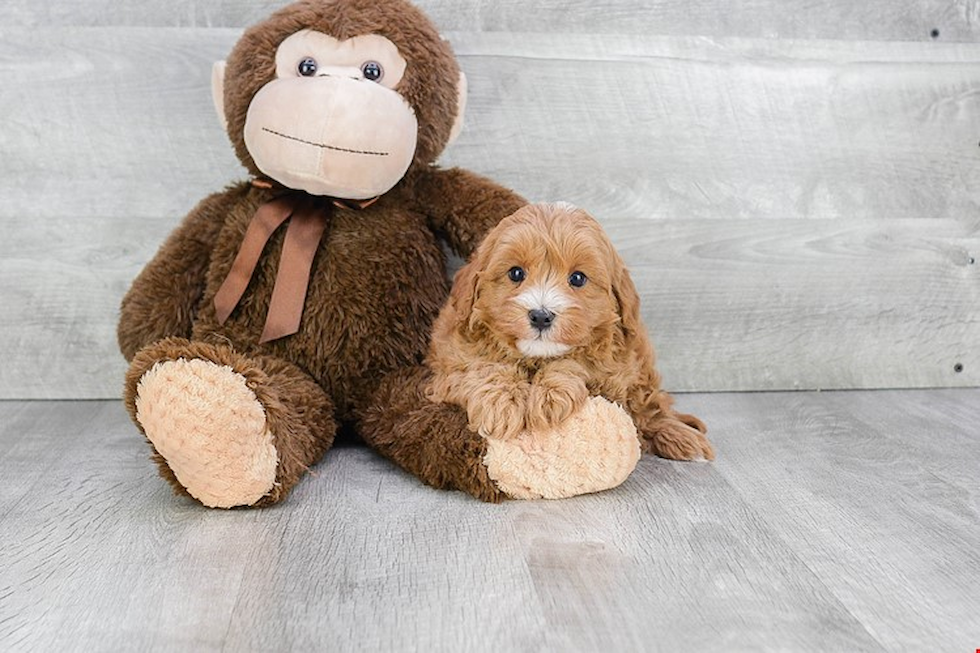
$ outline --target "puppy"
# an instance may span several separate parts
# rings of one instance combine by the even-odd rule
[[[528,205],[507,218],[489,233],[467,265],[457,273],[450,298],[436,321],[427,362],[434,375],[427,394],[431,400],[459,405],[466,410],[471,428],[487,438],[510,439],[526,430],[553,429],[580,408],[590,395],[599,395],[622,406],[634,418],[644,451],[679,460],[715,458],[700,419],[672,411],[672,398],[660,388],[654,352],[641,318],[637,293],[623,262],[597,221],[584,211],[564,203]]]

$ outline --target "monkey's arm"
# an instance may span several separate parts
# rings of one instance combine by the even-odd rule
[[[501,220],[528,203],[524,198],[496,183],[466,170],[455,168],[446,170],[432,168],[422,173],[416,187],[416,200],[420,210],[429,216],[431,228],[445,237],[451,248],[462,257],[467,259],[489,230]]]
[[[126,359],[131,360],[140,348],[169,336],[189,337],[195,312],[205,289],[205,279],[210,260],[210,255],[224,221],[227,209],[243,191],[240,186],[208,197],[196,206],[164,243],[153,258],[138,275],[122,301],[120,318],[117,328],[117,336],[120,349]]]
[[[412,367],[391,373],[382,382],[368,408],[361,412],[359,432],[367,443],[384,456],[432,487],[461,490],[482,501],[498,503],[507,497],[491,478],[484,462],[487,452],[487,440],[468,429],[466,412],[457,406],[429,401],[424,395],[432,374],[424,367]]]

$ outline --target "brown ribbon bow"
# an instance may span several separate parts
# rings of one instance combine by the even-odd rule
[[[248,226],[242,244],[229,272],[214,298],[216,316],[220,324],[224,324],[240,301],[248,285],[263,250],[274,232],[289,218],[290,222],[287,228],[276,278],[260,342],[264,343],[296,333],[299,329],[313,260],[329,217],[328,208],[318,206],[312,197],[301,194],[289,194],[266,203],[259,207]],[[367,208],[374,200],[357,203],[341,200],[333,200],[334,205],[343,208]]]

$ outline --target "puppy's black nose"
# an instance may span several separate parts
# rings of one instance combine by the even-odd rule
[[[552,324],[555,318],[555,314],[549,310],[541,308],[529,311],[528,316],[532,326],[540,331],[543,331],[549,328]]]

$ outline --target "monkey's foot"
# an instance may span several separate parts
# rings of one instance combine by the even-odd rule
[[[267,423],[265,410],[243,376],[228,366],[201,359],[181,359],[155,363],[139,380],[135,396],[136,418],[154,447],[189,494],[207,507],[224,508],[252,505],[271,492],[275,485],[279,456]]]
[[[487,451],[483,461],[490,477],[502,492],[514,499],[557,499],[606,490],[620,485],[636,467],[641,452],[636,428],[632,419],[623,409],[601,397],[591,397],[575,414],[554,429],[524,432],[516,438],[505,440],[486,439]]]

